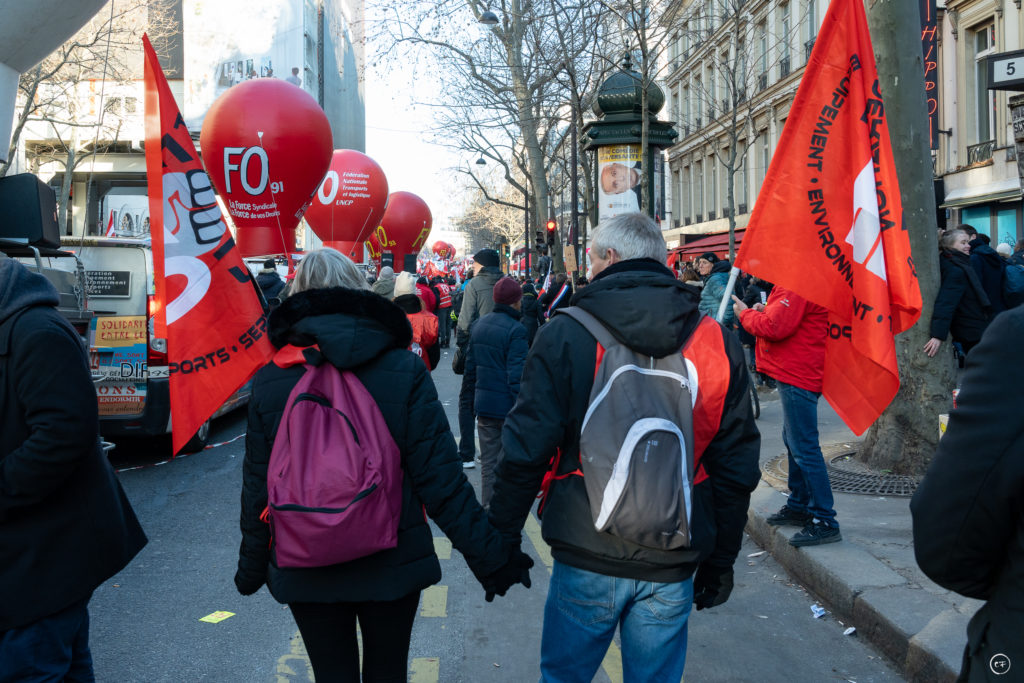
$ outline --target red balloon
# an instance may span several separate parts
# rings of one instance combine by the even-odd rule
[[[432,247],[433,253],[443,260],[446,260],[452,258],[454,250],[453,246],[449,243],[441,241],[436,241]]]
[[[406,254],[417,254],[427,240],[432,224],[431,212],[424,200],[412,193],[400,191],[389,195],[387,205],[380,225],[367,241],[374,259],[380,263],[380,253],[387,251],[392,253],[396,271],[402,269]]]
[[[334,249],[346,255],[355,263],[363,263],[363,253],[364,251],[362,242],[338,240],[336,241],[324,241],[322,246]]]
[[[318,237],[326,243],[331,241],[362,242],[381,221],[388,196],[388,185],[383,169],[372,159],[356,150],[334,150],[329,169],[304,216]]]
[[[242,256],[268,255],[292,252],[295,246],[295,228],[330,164],[334,139],[327,117],[312,96],[284,80],[273,78],[258,78],[235,85],[214,101],[204,120],[200,140],[207,171],[219,194],[225,199],[229,213],[237,229],[236,241]]]

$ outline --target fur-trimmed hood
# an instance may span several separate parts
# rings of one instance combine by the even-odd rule
[[[298,346],[318,344],[321,351],[330,362],[340,368],[349,368],[361,365],[392,348],[407,348],[412,340],[411,327],[403,311],[389,301],[371,291],[337,288],[307,290],[290,296],[269,315],[270,340],[277,349],[289,343]]]

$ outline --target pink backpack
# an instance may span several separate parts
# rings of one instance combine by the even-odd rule
[[[395,547],[402,504],[402,474],[399,450],[374,399],[351,371],[341,371],[326,361],[317,366],[305,365],[306,371],[290,393],[275,438],[268,469],[268,513],[276,562],[279,567],[318,567],[338,564]]]

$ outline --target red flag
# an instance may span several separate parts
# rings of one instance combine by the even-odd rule
[[[146,155],[156,296],[159,308],[154,320],[156,336],[167,338],[173,446],[175,454],[199,428],[273,353],[266,332],[266,320],[250,277],[221,214],[211,185],[148,38],[144,36]]]
[[[735,264],[740,268],[782,286],[829,310],[830,316],[823,394],[848,426],[861,435],[891,402],[900,385],[893,335],[914,325],[921,313],[921,297],[906,227],[903,223],[901,200],[881,92],[862,0],[832,0],[759,195]]]
[[[114,225],[114,212],[115,211],[111,210],[109,215],[108,224],[105,235],[106,237],[110,237],[114,236],[115,232]]]

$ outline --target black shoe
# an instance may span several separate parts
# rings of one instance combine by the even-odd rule
[[[785,525],[792,526],[798,526],[802,527],[812,522],[813,516],[806,512],[799,512],[792,509],[787,505],[783,505],[778,512],[767,517],[766,521],[768,525],[779,526]]]
[[[820,545],[842,541],[840,530],[838,526],[833,527],[820,523],[812,521],[805,525],[803,529],[792,537],[789,542],[792,546],[798,547]]]

